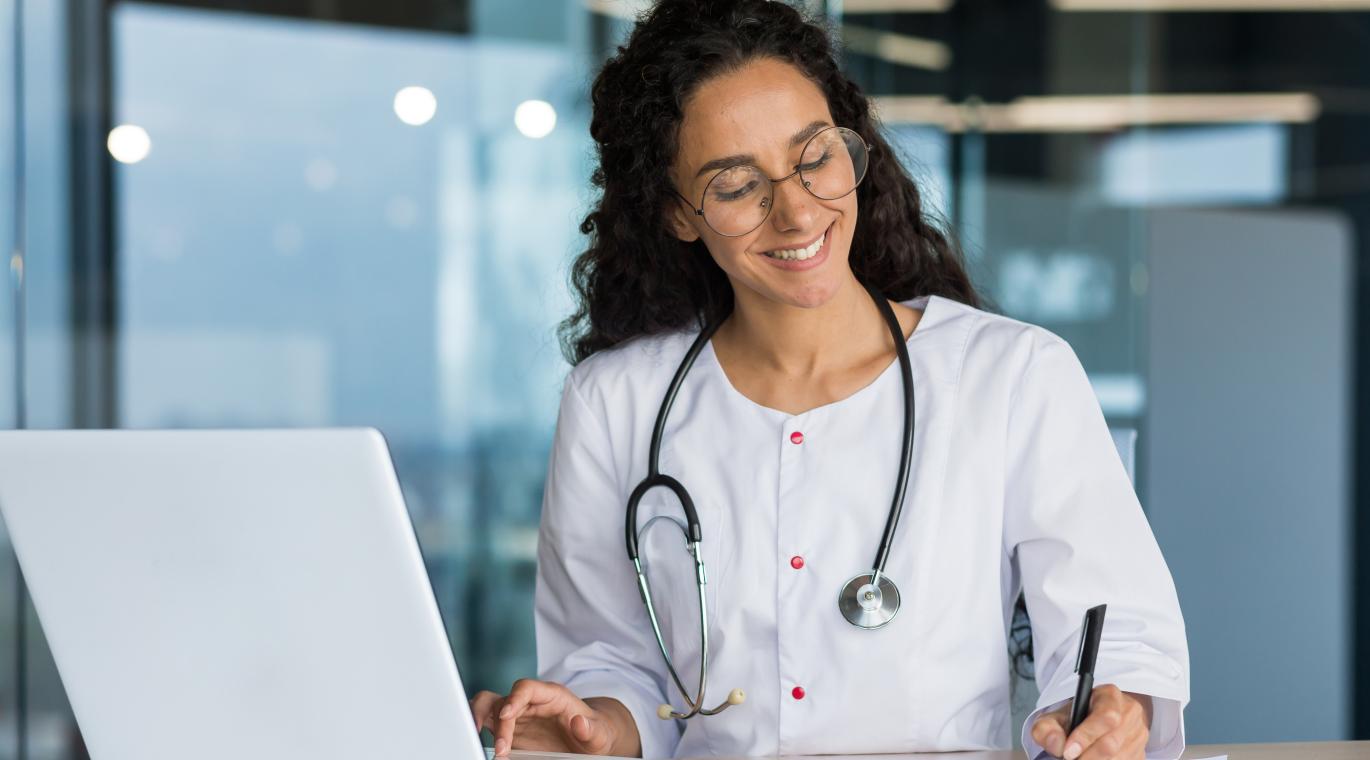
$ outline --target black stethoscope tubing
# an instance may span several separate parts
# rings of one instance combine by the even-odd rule
[[[636,520],[637,503],[647,491],[656,487],[665,487],[678,497],[686,514],[689,539],[696,542],[702,540],[701,529],[696,509],[687,491],[679,481],[659,471],[660,450],[668,417],[683,382],[702,350],[723,323],[719,320],[705,328],[692,344],[675,372],[656,417],[649,449],[648,475],[633,491],[629,501],[625,525],[626,543],[629,560],[639,560]],[[910,473],[915,429],[915,394],[910,360],[903,331],[894,313],[882,295],[872,286],[865,284],[865,288],[878,305],[894,341],[901,373],[904,408],[900,462],[891,506],[873,565],[877,575],[883,575],[889,552],[901,513]]]
[[[683,382],[701,352],[721,325],[723,320],[705,326],[689,348],[671,380],[656,417],[649,449],[648,474],[630,493],[625,516],[625,537],[627,552],[636,569],[639,588],[660,648],[672,676],[690,707],[689,713],[676,713],[670,705],[662,705],[659,715],[663,718],[687,718],[697,714],[714,714],[744,699],[741,690],[733,690],[728,701],[711,710],[702,709],[707,662],[702,662],[698,695],[691,700],[676,672],[661,632],[639,556],[637,521],[638,506],[644,495],[653,488],[664,487],[676,495],[686,515],[686,540],[695,564],[700,597],[702,646],[701,657],[708,660],[707,612],[703,590],[706,579],[699,545],[703,538],[697,510],[687,490],[677,479],[660,472],[660,452],[667,420]],[[898,610],[898,591],[891,581],[882,578],[901,513],[910,474],[915,430],[915,399],[911,364],[903,331],[888,301],[871,284],[862,284],[877,305],[894,341],[901,372],[904,409],[900,463],[890,509],[870,573],[863,573],[850,580],[839,596],[839,609],[854,626],[871,629],[882,627]]]

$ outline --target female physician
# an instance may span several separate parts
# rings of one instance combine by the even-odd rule
[[[543,504],[535,611],[540,680],[522,679],[504,696],[482,691],[471,702],[477,722],[495,734],[497,754],[520,748],[631,756],[854,754],[1008,747],[1010,736],[1010,620],[1021,591],[1030,617],[1039,702],[1020,732],[1030,758],[1040,750],[1069,760],[1178,756],[1183,748],[1182,710],[1188,699],[1188,646],[1173,584],[1080,364],[1068,344],[1043,329],[984,312],[954,250],[925,217],[917,189],[880,133],[864,94],[838,70],[826,33],[785,3],[760,0],[663,0],[644,17],[594,81],[592,129],[600,161],[593,177],[603,194],[582,225],[591,245],[573,267],[581,308],[565,325],[574,368],[564,388]],[[1067,736],[1074,661],[1084,610],[1108,604],[1089,718]]]

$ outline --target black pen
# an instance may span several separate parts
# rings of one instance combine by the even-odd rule
[[[1076,693],[1074,699],[1068,736],[1073,732],[1088,715],[1093,685],[1095,667],[1107,604],[1102,604],[1087,610],[1085,614],[1075,668],[1078,678]]]

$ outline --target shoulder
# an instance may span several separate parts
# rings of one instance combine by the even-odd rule
[[[574,392],[602,415],[617,407],[621,409],[630,399],[656,391],[657,397],[668,386],[670,379],[689,346],[698,334],[696,329],[668,331],[636,337],[611,348],[599,351],[579,363],[570,373],[566,381],[567,393]]]
[[[926,301],[924,317],[930,318],[932,330],[945,332],[947,341],[960,348],[960,376],[962,380],[992,379],[999,384],[1013,389],[1037,375],[1082,372],[1078,358],[1069,343],[1054,333],[1040,326],[966,305],[950,299],[933,296]],[[909,303],[917,308],[923,298]]]

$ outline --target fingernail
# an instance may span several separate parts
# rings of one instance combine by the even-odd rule
[[[1064,755],[1064,760],[1074,760],[1081,755],[1082,749],[1079,743],[1073,742],[1066,747]]]
[[[506,705],[499,714],[499,717],[502,719],[508,718],[512,712],[512,705]]]
[[[505,741],[502,739],[500,739],[495,742],[495,755],[502,755],[506,754]]]

